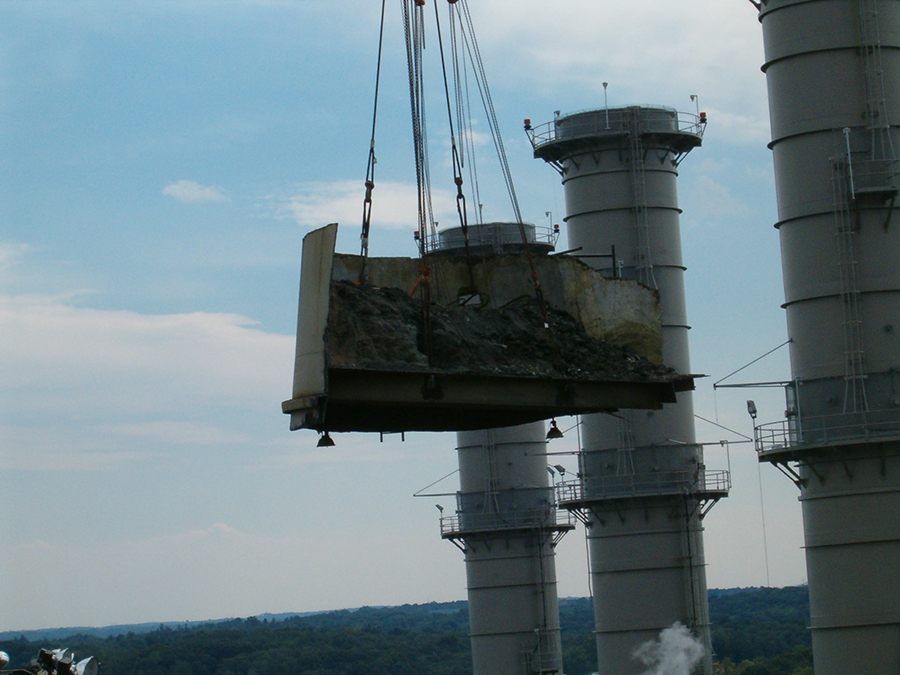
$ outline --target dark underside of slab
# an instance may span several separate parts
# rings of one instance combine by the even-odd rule
[[[558,416],[614,411],[620,408],[658,409],[665,403],[675,402],[675,392],[694,388],[691,376],[679,376],[655,382],[580,380],[436,373],[329,369],[329,396],[284,401],[283,410],[292,416],[292,429],[309,428],[321,431],[347,432],[452,431],[517,425]]]

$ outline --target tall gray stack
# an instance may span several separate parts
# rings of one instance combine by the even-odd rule
[[[900,4],[894,0],[764,0],[760,5],[768,85],[788,330],[791,341],[792,384],[787,388],[787,418],[756,428],[760,460],[772,462],[792,476],[801,490],[816,675],[876,675],[900,672],[900,218],[896,212],[898,125],[900,121]]]
[[[695,436],[691,393],[681,393],[677,402],[661,411],[624,411],[617,415],[591,415],[583,418],[579,483],[562,485],[560,504],[579,513],[587,525],[600,675],[637,675],[647,668],[633,656],[635,650],[677,622],[689,628],[707,649],[698,672],[711,673],[709,620],[701,519],[709,505],[727,493],[727,474],[707,474]],[[552,164],[561,173],[565,191],[569,247],[579,249],[573,254],[610,275],[636,279],[659,291],[663,314],[663,356],[665,364],[685,374],[690,372],[676,180],[678,160],[701,142],[702,120],[664,107],[634,106],[559,115],[549,124],[530,130],[536,156]]]
[[[554,547],[560,533],[573,527],[565,521],[558,524],[547,465],[544,422],[538,422],[519,426],[478,431],[458,432],[460,480],[456,516],[442,519],[443,536],[454,541],[465,554],[474,675],[522,675],[562,673],[562,663]]]
[[[517,426],[457,433],[460,484],[455,515],[441,518],[442,536],[456,544],[465,555],[473,665],[473,675],[547,675],[563,673],[554,547],[562,533],[574,528],[566,517],[558,521],[546,453],[546,431],[544,421]],[[469,247],[484,255],[494,255],[523,247],[520,225],[513,223],[490,223],[469,227]],[[465,244],[459,227],[442,231],[440,253],[459,253]],[[547,242],[535,242],[534,225],[524,225],[531,248],[544,254],[553,248]]]

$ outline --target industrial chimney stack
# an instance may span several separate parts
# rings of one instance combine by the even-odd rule
[[[561,515],[556,508],[547,456],[546,424],[542,421],[510,427],[457,432],[460,489],[454,514],[441,515],[442,538],[452,541],[465,555],[473,667],[473,675],[563,675],[555,554],[556,542],[575,525],[565,512]],[[495,256],[523,249],[522,230],[530,250],[542,255],[552,250],[552,233],[538,240],[534,224],[487,223],[470,226],[466,235],[457,227],[441,231],[438,255],[462,252],[467,235],[470,249],[480,255]]]
[[[728,492],[727,472],[707,472],[695,437],[691,392],[678,394],[678,402],[659,411],[622,411],[616,415],[596,414],[583,417],[579,481],[558,485],[560,505],[574,511],[587,524],[599,668],[600,675],[637,675],[647,668],[633,656],[636,649],[676,622],[687,626],[706,648],[706,657],[697,672],[712,673],[706,579],[701,521],[709,507]],[[682,373],[690,372],[676,180],[678,161],[700,144],[705,117],[656,106],[632,106],[557,115],[552,122],[533,129],[526,123],[536,155],[559,170],[565,188],[568,240],[575,256],[609,276],[635,279],[659,292],[663,316],[663,363]]]
[[[775,171],[788,333],[791,340],[792,381],[787,388],[786,419],[755,427],[760,460],[771,462],[792,477],[801,490],[816,675],[883,675],[900,672],[900,227],[896,149],[900,140],[900,4],[896,0],[764,0],[757,4],[763,31]]]

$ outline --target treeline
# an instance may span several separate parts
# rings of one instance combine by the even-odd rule
[[[780,655],[799,647],[811,646],[811,637],[808,629],[810,618],[808,591],[806,586],[799,587],[742,589],[726,591],[710,591],[709,598],[712,635],[715,652],[736,662],[763,656],[770,657]]]
[[[93,654],[102,662],[100,675],[471,675],[467,603],[458,602],[338,611],[273,621],[250,618],[189,627],[160,627],[156,631],[139,634],[130,633],[104,638],[80,635],[66,638],[65,644],[41,644],[22,638],[0,642],[0,649],[11,655],[10,667],[26,667],[41,647],[69,646],[80,659]],[[710,592],[713,645],[717,672],[723,675],[812,675],[808,630],[809,611],[806,587],[779,589],[746,589]],[[559,602],[566,675],[586,675],[597,670],[593,633],[593,615],[589,599],[564,599]]]

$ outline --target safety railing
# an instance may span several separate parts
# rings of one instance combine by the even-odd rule
[[[450,516],[444,516],[440,518],[441,534],[447,536],[464,533],[498,531],[513,529],[554,529],[574,527],[574,520],[570,512],[552,508],[530,509],[518,511],[489,512],[479,513],[460,513]]]
[[[535,633],[537,640],[535,647],[531,648],[524,647],[522,651],[523,659],[523,675],[532,675],[556,673],[560,672],[560,667],[562,655],[559,632],[543,629],[536,629]]]
[[[900,409],[883,410],[852,413],[838,413],[830,415],[788,418],[777,422],[761,424],[755,427],[755,446],[758,453],[767,453],[836,444],[845,444],[892,437],[900,437]]]
[[[482,251],[488,249],[497,255],[509,250],[520,250],[524,245],[518,223],[479,223],[467,225],[467,237],[469,247]],[[452,250],[461,254],[464,250],[465,244],[460,226],[440,230],[436,236],[430,235],[424,243],[425,253],[435,253],[444,250]],[[555,247],[560,235],[559,226],[540,226],[524,222],[527,244],[532,245]],[[419,233],[415,231],[415,238],[420,247],[424,247]]]
[[[556,496],[559,503],[578,502],[600,499],[657,495],[708,493],[724,493],[729,491],[731,487],[730,471],[724,470],[704,471],[699,472],[687,471],[674,471],[612,476],[591,477],[574,481],[565,481],[556,484]]]
[[[898,186],[898,173],[900,173],[900,167],[897,160],[885,159],[860,159],[852,158],[852,188],[854,197],[861,194],[872,193],[880,194],[885,193],[896,193]]]
[[[685,133],[702,137],[707,121],[706,115],[660,108],[655,106],[633,106],[635,107],[593,110],[582,113],[573,113],[533,127],[527,122],[526,130],[533,147],[537,148],[543,145],[563,140],[573,140],[605,134],[620,134],[634,130],[640,133]],[[664,111],[665,115],[653,114]],[[641,115],[645,110],[649,114]]]

